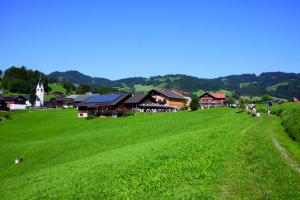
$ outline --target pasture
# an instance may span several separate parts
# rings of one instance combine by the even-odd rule
[[[281,123],[281,119],[273,115],[269,119],[264,112],[259,120],[244,112],[236,109],[226,108],[214,108],[192,112],[188,111],[147,115],[141,114],[131,117],[114,119],[98,118],[91,120],[77,117],[77,110],[73,109],[24,111],[11,113],[12,119],[0,122],[0,199],[149,199],[296,199],[300,197],[300,174],[296,167],[300,163],[295,159],[299,157],[299,144],[291,140],[285,132]],[[288,150],[288,158],[284,156],[278,146]],[[22,157],[24,161],[18,164],[13,164],[16,157]],[[293,166],[289,160],[294,160]]]

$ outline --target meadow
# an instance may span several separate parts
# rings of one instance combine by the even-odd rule
[[[262,113],[262,118],[258,119],[237,109],[227,108],[214,108],[191,112],[187,111],[147,115],[141,113],[131,117],[113,119],[101,118],[90,120],[83,118],[77,118],[77,109],[43,110],[11,112],[11,120],[0,121],[0,199],[7,199],[186,199],[300,199],[300,174],[296,166],[299,165],[300,149],[299,143],[291,140],[281,124],[281,119],[275,115],[267,117],[266,113]],[[16,157],[22,157],[24,161],[18,164],[13,164]],[[283,155],[278,145],[287,150],[287,156]],[[0,113],[0,118],[4,117],[4,113]]]

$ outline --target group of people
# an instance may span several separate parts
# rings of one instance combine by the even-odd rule
[[[267,110],[266,108],[267,112],[269,118],[270,116],[270,106],[267,106]],[[260,118],[260,114],[259,111],[257,111],[255,117]],[[280,114],[279,115],[280,117]]]
[[[23,160],[21,156],[20,161],[18,159],[18,156],[15,161],[15,164],[18,164],[19,162],[23,162]]]

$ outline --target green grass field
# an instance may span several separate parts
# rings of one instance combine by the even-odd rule
[[[298,164],[300,163],[295,159],[300,158],[299,144],[291,140],[284,131],[280,118],[272,115],[269,119],[264,112],[261,119],[254,118],[250,115],[237,109],[225,108],[213,108],[192,112],[188,111],[148,115],[139,114],[132,117],[112,119],[100,118],[89,120],[77,117],[77,109],[22,111],[10,112],[12,120],[0,121],[0,199],[163,199],[300,199],[300,174],[290,162],[290,158]],[[284,157],[274,141],[281,145],[289,151],[288,157]],[[23,157],[24,162],[17,164],[13,164],[16,157]],[[0,113],[1,119],[6,113]]]

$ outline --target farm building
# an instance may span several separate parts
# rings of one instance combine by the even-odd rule
[[[57,96],[62,96],[64,93],[57,91],[56,91],[51,94]]]
[[[125,94],[121,93],[119,94],[99,95],[92,96],[86,100],[81,103],[78,104],[78,117],[86,117],[91,114],[92,114],[99,117],[112,117],[123,116],[123,113],[127,111],[127,109],[124,105],[124,102],[131,97],[131,94]]]
[[[100,94],[85,94],[83,95],[77,95],[77,97],[72,100],[72,105],[77,107],[78,105],[79,104],[93,96],[98,95]]]
[[[169,89],[164,89],[164,90],[173,92],[182,96],[186,99],[187,99],[187,106],[189,105],[192,99],[192,95],[188,93],[177,89],[171,88]]]
[[[50,107],[53,108],[58,108],[65,107],[69,106],[67,104],[67,99],[66,101],[65,97],[55,96],[56,97],[51,98],[49,102],[50,103]]]
[[[12,95],[8,96],[4,96],[0,95],[0,104],[1,110],[9,110],[22,109],[26,109],[26,99],[21,95],[14,96]]]
[[[151,89],[148,93],[155,99],[157,103],[165,105],[174,107],[175,108],[180,108],[184,106],[183,102],[185,99],[183,96],[176,93],[172,91],[163,89],[161,90]]]
[[[213,94],[205,93],[199,97],[201,107],[220,107],[224,106],[224,101],[226,97],[226,94]]]
[[[145,107],[141,105],[148,104],[156,104],[156,103],[155,99],[149,94],[147,93],[145,94],[132,94],[132,96],[124,102],[124,105],[129,112],[129,110],[135,112],[136,112],[142,109],[145,109]]]

